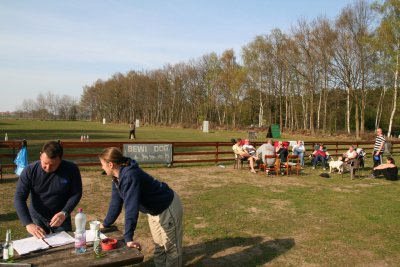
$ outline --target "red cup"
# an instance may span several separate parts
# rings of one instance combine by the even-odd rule
[[[117,239],[111,238],[106,238],[101,241],[101,245],[102,249],[106,251],[109,250],[115,249],[117,247],[117,243],[118,243]]]

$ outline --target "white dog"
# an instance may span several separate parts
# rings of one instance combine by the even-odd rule
[[[336,161],[333,160],[329,162],[329,169],[330,169],[329,173],[332,173],[333,170],[337,169],[339,174],[343,173],[343,167],[344,161],[343,163],[342,157],[339,157],[337,161]]]

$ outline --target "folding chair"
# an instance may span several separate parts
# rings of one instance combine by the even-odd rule
[[[293,171],[296,171],[296,174],[299,175],[299,171],[301,170],[300,159],[298,155],[289,155],[288,154],[286,163],[284,163],[284,166],[286,174],[287,175]]]

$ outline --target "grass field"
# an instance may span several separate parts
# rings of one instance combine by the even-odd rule
[[[400,183],[367,178],[371,167],[370,157],[360,179],[351,180],[348,173],[342,176],[334,173],[330,179],[318,177],[322,169],[312,170],[308,165],[300,176],[265,176],[260,173],[252,174],[246,169],[234,170],[232,165],[218,166],[200,166],[177,168],[143,168],[159,179],[167,182],[181,196],[184,207],[184,266],[400,266],[400,232],[399,228],[400,214]],[[101,175],[100,167],[83,171],[84,195],[79,205],[87,212],[88,219],[103,218],[107,209],[111,188],[110,179]],[[12,203],[17,178],[11,173],[7,173],[0,183],[0,238],[4,238],[6,228],[12,228],[14,238],[20,238],[26,235],[25,229],[20,225]],[[143,246],[145,261],[138,266],[152,266],[152,242],[145,215],[141,214],[135,237]],[[139,139],[146,129],[153,138],[170,136],[171,140],[178,132],[182,133],[181,139],[202,141],[198,130],[184,129],[150,128],[145,127],[138,130]],[[71,137],[79,133],[79,129],[92,123],[64,123],[76,126],[77,130],[73,130],[61,123],[54,128],[40,128],[43,138],[38,140],[58,139],[55,131],[69,132]],[[127,134],[128,125],[113,125],[115,129],[115,139],[122,138]],[[225,140],[233,136],[240,137],[242,133],[216,132],[206,136],[218,135]],[[95,127],[104,127],[95,123],[88,135],[98,136],[107,135],[102,131],[96,134]],[[123,229],[123,213],[117,221],[118,228]],[[36,136],[35,130],[25,125],[26,132]],[[16,125],[15,130],[12,134],[19,134]],[[4,121],[0,121],[3,132]]]

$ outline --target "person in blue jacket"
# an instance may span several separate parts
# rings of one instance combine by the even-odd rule
[[[124,234],[124,238],[127,246],[141,249],[140,243],[133,241],[134,232],[136,228],[139,214],[140,211],[148,215],[148,221],[155,245],[154,256],[154,260],[155,266],[182,266],[182,244],[183,230],[182,226],[183,216],[183,208],[179,197],[166,183],[159,181],[141,169],[136,161],[126,157],[124,157],[120,149],[115,147],[109,147],[102,151],[99,157],[103,170],[107,175],[112,176],[112,191],[111,200],[107,214],[101,226],[101,227],[108,228],[115,222],[122,210],[123,204],[125,209]]]
[[[14,204],[18,216],[22,224],[25,226],[28,233],[38,238],[42,238],[51,232],[72,231],[72,227],[70,215],[79,202],[82,196],[82,181],[80,172],[78,167],[73,163],[62,159],[63,153],[63,149],[60,143],[55,141],[51,141],[43,145],[40,154],[40,160],[33,162],[23,169],[16,186],[16,190],[14,198]],[[27,206],[27,200],[30,194],[30,207]]]

